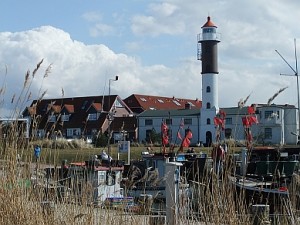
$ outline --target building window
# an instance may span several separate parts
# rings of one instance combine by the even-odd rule
[[[92,114],[88,114],[88,121],[93,121],[97,120],[97,113],[90,113]]]
[[[152,126],[153,124],[153,120],[151,119],[145,119],[145,126]]]
[[[272,117],[273,111],[265,111],[265,119],[270,119]]]
[[[61,115],[61,121],[65,122],[68,121],[69,121],[69,119],[70,115]]]
[[[206,104],[206,108],[209,109],[211,108],[211,104],[209,102]]]
[[[226,128],[225,131],[225,138],[231,138],[232,133],[232,129],[230,128]]]
[[[67,129],[67,136],[72,138],[73,137],[80,136],[81,135],[81,131],[80,128],[69,128],[71,129]]]
[[[48,119],[50,123],[51,122],[56,122],[56,116],[54,115],[49,115]]]
[[[192,119],[191,118],[187,118],[185,119],[184,120],[184,124],[187,125],[192,125]]]
[[[212,123],[211,122],[210,118],[207,118],[207,123],[208,125]]]
[[[225,118],[225,123],[228,124],[232,124],[232,118],[228,117],[230,118]]]
[[[166,124],[168,125],[172,125],[172,119],[166,119]]]
[[[272,128],[265,128],[265,139],[272,139]]]
[[[210,86],[207,86],[206,88],[206,92],[209,93],[211,92],[211,90]]]

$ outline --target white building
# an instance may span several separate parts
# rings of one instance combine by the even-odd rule
[[[292,134],[297,134],[297,107],[290,105],[276,105],[257,105],[256,112],[258,123],[251,126],[251,130],[254,144],[280,144],[293,145],[297,144],[297,136]],[[153,129],[157,134],[161,133],[161,124],[163,120],[167,123],[169,130],[169,137],[170,143],[180,145],[180,139],[176,136],[179,130],[184,137],[184,131],[189,128],[193,132],[193,137],[191,140],[191,145],[195,145],[202,142],[205,146],[210,144],[201,141],[201,133],[206,132],[201,125],[201,117],[202,115],[198,109],[185,109],[183,110],[148,110],[138,115],[138,136],[140,142],[146,141]],[[245,141],[245,136],[244,127],[241,118],[247,115],[247,107],[240,108],[236,107],[222,109],[226,113],[225,122],[225,129],[221,133],[221,140],[228,139],[233,139],[237,141]],[[212,125],[214,128],[213,135],[215,135],[216,130],[212,119]],[[183,128],[180,127],[183,120]],[[212,143],[216,141],[213,139]]]

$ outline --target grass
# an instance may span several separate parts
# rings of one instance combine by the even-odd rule
[[[69,162],[75,162],[88,160],[91,156],[96,155],[100,155],[103,149],[107,152],[107,148],[94,148],[88,147],[90,148],[80,148],[72,149],[68,148],[64,149],[58,149],[42,148],[42,152],[41,157],[42,161],[51,164],[57,164],[65,160]],[[130,152],[130,160],[140,160],[142,152],[147,151],[146,147],[131,147]],[[127,163],[128,157],[128,153],[119,153],[118,157],[118,145],[111,145],[111,155],[113,159],[117,159],[119,157],[120,160],[125,160]],[[202,148],[200,151],[200,148],[195,148],[195,152],[200,152],[206,153],[211,150],[208,148]],[[154,147],[152,152],[161,152],[160,147]],[[33,156],[33,149],[31,152],[27,152]]]

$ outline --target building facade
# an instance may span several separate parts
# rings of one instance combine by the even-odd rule
[[[260,145],[293,145],[297,144],[297,107],[290,105],[271,105],[261,104],[256,106],[255,118],[256,116],[258,122],[251,126],[251,131],[253,138],[253,143]],[[161,133],[161,125],[162,121],[165,121],[169,129],[169,139],[171,143],[176,145],[180,143],[177,133],[179,130],[184,136],[184,131],[189,128],[192,132],[193,136],[191,140],[191,145],[207,145],[207,143],[201,141],[201,133],[206,132],[206,130],[202,130],[200,110],[185,110],[147,110],[137,116],[138,132],[139,142],[149,142],[149,135],[153,130],[157,133]],[[242,118],[247,116],[247,107],[234,107],[230,108],[223,108],[219,109],[226,113],[225,120],[225,125],[224,130],[221,131],[221,140],[233,140],[242,145],[245,141],[245,129]],[[216,127],[214,125],[213,136],[216,132]]]
[[[114,129],[111,129],[113,133],[120,133],[122,129],[127,129],[128,139],[137,139],[137,130],[136,121],[131,110],[122,100],[118,95],[111,95],[109,96],[93,96],[68,98],[50,99],[34,100],[29,107],[26,108],[23,113],[23,117],[28,119],[30,124],[30,133],[32,138],[60,138],[73,139],[86,138],[91,139],[95,136],[107,132],[109,126]]]

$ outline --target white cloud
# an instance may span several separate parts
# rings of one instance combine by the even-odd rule
[[[61,88],[64,88],[65,96],[101,95],[108,92],[108,87],[104,90],[105,84],[109,78],[119,75],[119,81],[112,83],[111,92],[125,98],[133,93],[152,94],[166,96],[173,96],[187,98],[201,98],[201,62],[196,60],[196,34],[201,32],[201,26],[206,22],[206,18],[209,14],[221,34],[221,42],[219,46],[219,101],[220,107],[236,106],[238,101],[252,93],[249,102],[254,103],[266,103],[269,98],[281,88],[289,87],[275,99],[275,103],[297,104],[296,87],[296,79],[292,76],[281,76],[280,73],[293,74],[290,69],[274,50],[277,49],[293,67],[295,65],[293,39],[300,36],[298,25],[299,17],[297,11],[300,6],[300,2],[295,0],[288,3],[279,0],[275,0],[270,4],[259,0],[247,1],[234,0],[230,1],[198,2],[190,0],[167,0],[156,4],[150,3],[146,11],[139,10],[137,14],[129,14],[128,8],[121,12],[112,12],[110,16],[104,19],[103,15],[94,12],[83,15],[91,29],[91,33],[94,37],[111,35],[114,40],[106,42],[107,46],[101,44],[89,45],[72,39],[70,34],[62,30],[49,26],[45,26],[30,30],[12,33],[6,32],[0,33],[0,83],[5,84],[6,88],[4,105],[9,106],[13,93],[20,93],[24,82],[24,75],[29,67],[31,72],[41,59],[45,59],[43,64],[31,87],[35,98],[37,97],[40,89],[47,90],[47,97],[61,97]],[[48,78],[42,79],[44,70],[53,62],[52,71]],[[178,63],[172,67],[165,66],[168,58]],[[121,50],[112,51],[112,49],[123,49],[128,50],[126,55]],[[8,73],[5,79],[5,65],[7,65]],[[129,25],[136,37],[129,33]],[[152,65],[147,59],[157,62]],[[186,50],[182,56],[181,48]]]
[[[0,38],[3,44],[0,47],[0,60],[8,66],[8,74],[5,81],[8,88],[5,94],[5,101],[6,107],[10,106],[9,102],[15,93],[17,97],[22,91],[22,87],[24,82],[24,75],[28,68],[32,72],[38,62],[42,59],[45,59],[38,73],[34,78],[29,91],[32,92],[32,98],[37,99],[44,91],[48,91],[44,97],[49,98],[61,97],[61,89],[64,89],[64,97],[108,94],[107,80],[115,75],[119,75],[119,81],[111,83],[111,93],[120,95],[123,99],[134,93],[140,93],[184,97],[198,97],[199,90],[195,89],[192,91],[187,92],[187,84],[193,84],[187,76],[187,70],[193,71],[187,63],[184,68],[171,69],[163,65],[156,65],[145,67],[140,64],[139,60],[124,54],[117,54],[104,45],[86,45],[80,42],[72,40],[69,34],[53,27],[44,26],[33,30],[15,33],[0,33]],[[51,73],[45,78],[43,78],[45,70],[52,63]]]

